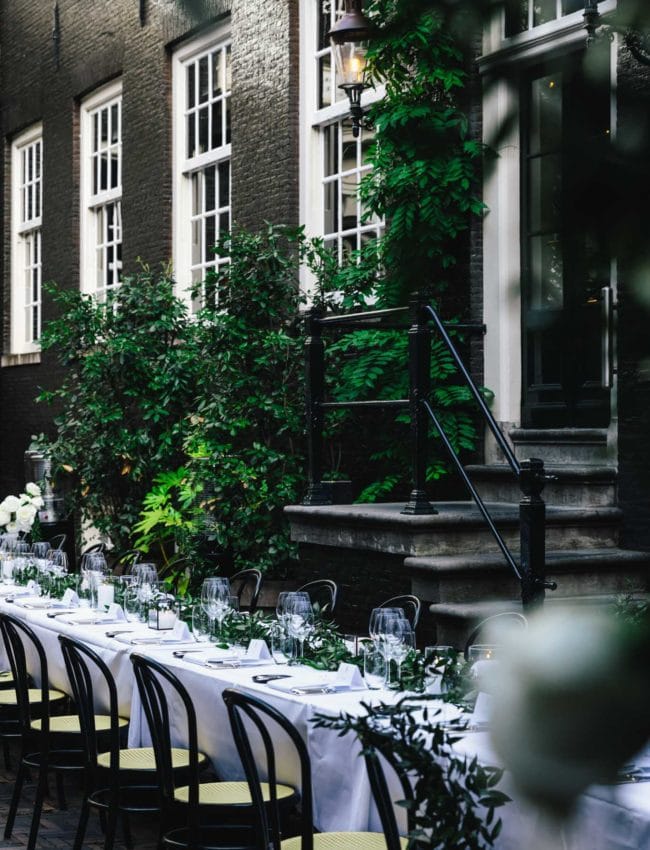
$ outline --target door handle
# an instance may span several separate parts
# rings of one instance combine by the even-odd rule
[[[601,384],[604,389],[611,389],[613,384],[613,348],[612,344],[613,336],[613,312],[614,308],[613,293],[611,286],[608,285],[601,287]]]

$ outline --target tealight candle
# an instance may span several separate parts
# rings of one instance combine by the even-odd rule
[[[97,588],[97,607],[100,611],[105,609],[114,602],[114,588],[113,584],[107,583],[100,583]]]

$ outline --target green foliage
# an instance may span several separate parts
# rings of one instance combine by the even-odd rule
[[[495,818],[495,811],[510,799],[497,788],[503,773],[499,769],[482,765],[476,757],[470,759],[458,755],[452,746],[459,740],[462,722],[439,723],[439,709],[428,704],[429,698],[407,696],[394,705],[364,705],[365,713],[355,716],[342,713],[337,717],[317,714],[314,725],[338,731],[340,736],[351,733],[356,735],[365,751],[377,748],[402,774],[411,777],[414,798],[412,802],[402,801],[402,805],[408,808],[413,821],[413,828],[409,835],[411,847],[436,849],[461,848],[476,850],[493,845],[501,830],[501,821]]]
[[[370,0],[365,7],[377,26],[377,36],[371,43],[369,53],[370,73],[376,84],[385,85],[385,96],[370,109],[370,118],[375,128],[376,142],[369,156],[373,168],[361,184],[361,196],[369,212],[386,219],[387,225],[382,247],[382,261],[387,273],[382,287],[382,301],[402,301],[407,293],[432,287],[434,295],[442,290],[448,273],[458,258],[457,236],[467,229],[472,215],[480,215],[484,208],[477,188],[483,147],[469,136],[468,121],[459,104],[466,81],[465,61],[456,33],[447,26],[443,12],[428,0]]]
[[[59,308],[59,317],[45,325],[41,348],[53,351],[65,369],[65,379],[57,389],[40,393],[39,400],[55,405],[56,438],[41,440],[51,455],[56,473],[70,473],[72,504],[118,547],[126,548],[143,499],[156,473],[179,464],[185,429],[185,415],[193,400],[197,368],[197,353],[183,303],[174,296],[172,280],[167,273],[155,274],[146,267],[126,280],[104,305],[79,292],[61,290],[51,283],[45,287]]]

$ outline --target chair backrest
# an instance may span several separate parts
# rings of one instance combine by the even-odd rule
[[[493,615],[479,622],[470,634],[465,643],[464,650],[464,657],[467,659],[469,655],[469,647],[478,642],[483,635],[492,631],[497,633],[497,638],[499,630],[503,631],[515,629],[526,630],[528,626],[528,622],[525,616],[518,612],[504,612]]]
[[[277,726],[283,731],[292,743],[297,754],[300,768],[301,802],[300,826],[301,850],[313,850],[313,800],[310,759],[305,743],[293,724],[282,714],[264,701],[233,689],[225,689],[222,695],[227,707],[233,735],[245,773],[253,804],[253,824],[257,850],[281,850],[280,814],[277,795],[276,753],[274,743],[277,739]],[[252,748],[246,721],[250,722],[257,731],[263,743],[265,759],[264,773],[269,786],[269,802],[265,804],[262,789],[260,772]]]
[[[189,788],[188,826],[195,844],[198,840],[199,822],[199,765],[197,719],[193,702],[187,690],[174,673],[158,662],[133,653],[131,657],[138,690],[151,735],[163,804],[172,806],[174,802],[174,775],[172,767],[172,739],[170,718],[173,713],[175,729],[182,721],[177,700],[182,704],[187,728],[189,758],[188,771],[183,781]],[[175,698],[171,711],[166,688],[171,690]]]
[[[338,594],[338,586],[333,580],[325,579],[319,579],[307,583],[297,589],[298,591],[307,592],[313,605],[317,605],[321,614],[333,614],[336,606]]]
[[[64,546],[67,538],[66,534],[59,534],[52,537],[49,541],[50,548],[54,550],[62,549]]]
[[[127,574],[131,572],[133,567],[142,557],[142,553],[137,549],[130,549],[119,552],[111,551],[107,553],[107,560],[111,566],[112,572],[118,575]]]
[[[86,555],[98,553],[104,554],[106,551],[106,545],[103,541],[91,545],[82,552],[80,556],[80,560]]]
[[[22,735],[33,735],[34,731],[31,727],[33,703],[29,698],[30,678],[27,662],[27,649],[31,649],[37,660],[38,670],[34,671],[40,682],[39,717],[41,717],[40,745],[42,753],[49,748],[49,717],[50,713],[48,669],[46,652],[40,640],[31,628],[21,620],[5,613],[0,613],[0,629],[8,661],[13,675],[18,711],[18,724]]]
[[[240,610],[242,610],[242,599],[246,602],[245,608],[252,613],[256,610],[262,584],[263,578],[261,571],[257,569],[252,568],[250,569],[242,570],[230,577],[230,585],[232,594],[238,597],[240,605]]]
[[[95,699],[100,690],[108,694],[108,711],[110,718],[110,727],[108,743],[104,737],[101,750],[105,753],[107,742],[110,758],[111,785],[118,786],[118,780],[120,740],[119,707],[117,689],[114,678],[108,666],[95,651],[86,645],[65,635],[59,635],[64,660],[74,699],[78,709],[87,770],[94,771],[97,767],[98,745],[95,718]]]
[[[381,603],[378,607],[383,608],[402,608],[413,629],[416,629],[419,621],[421,610],[421,603],[418,597],[410,594],[406,594],[393,597]]]
[[[313,796],[310,759],[305,743],[294,725],[276,709],[258,698],[234,689],[225,689],[223,695],[228,711],[234,738],[245,772],[253,802],[255,834],[258,840],[256,850],[281,850],[280,817],[276,791],[277,784],[275,742],[277,738],[276,724],[288,737],[295,747],[300,764],[301,801],[300,830],[301,850],[313,850]],[[386,757],[390,765],[396,771],[406,802],[413,800],[413,792],[406,772],[392,754],[390,737],[377,736],[377,742],[370,745],[364,753],[373,795],[378,808],[388,850],[401,850],[400,837],[392,799],[378,752]],[[266,763],[262,768],[269,784],[270,803],[264,804],[259,767],[253,753],[246,720],[257,730],[263,743]],[[409,831],[414,827],[409,813]]]
[[[406,768],[395,754],[393,740],[390,735],[377,733],[364,742],[363,752],[373,797],[378,810],[386,842],[387,850],[400,850],[400,835],[396,817],[394,796],[390,793],[381,757],[387,762],[397,777],[403,794],[402,802],[405,804],[408,833],[412,832],[415,826],[413,801],[414,797],[413,788]]]

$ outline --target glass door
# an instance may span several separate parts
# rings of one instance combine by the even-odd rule
[[[532,427],[605,427],[609,421],[609,392],[603,370],[603,360],[609,329],[604,320],[610,276],[610,263],[606,246],[590,226],[589,203],[598,203],[597,174],[591,172],[598,157],[588,156],[589,146],[609,144],[610,120],[610,93],[608,85],[589,87],[582,74],[579,56],[534,69],[522,81],[522,260],[523,424]]]

